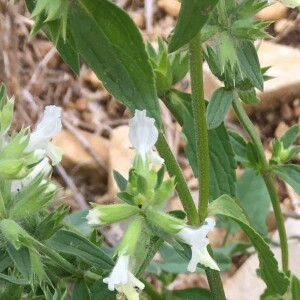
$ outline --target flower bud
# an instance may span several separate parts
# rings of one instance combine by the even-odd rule
[[[96,205],[95,203],[94,207],[89,212],[87,216],[88,224],[94,226],[105,225],[114,223],[128,218],[134,215],[139,213],[139,209],[138,207],[126,204],[122,204],[102,205]]]
[[[146,212],[146,217],[148,222],[153,225],[158,227],[165,232],[173,235],[178,233],[179,232],[181,227],[184,226],[184,221],[174,217],[168,214],[155,210],[150,207],[149,207]]]

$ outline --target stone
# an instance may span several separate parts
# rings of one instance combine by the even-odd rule
[[[276,44],[271,42],[263,41],[260,46],[258,52],[260,62],[262,67],[271,66],[271,68],[267,71],[267,75],[275,78],[265,81],[265,88],[263,92],[259,93],[259,97],[261,98],[261,102],[258,109],[267,111],[272,104],[272,109],[290,101],[294,99],[299,95],[300,89],[300,74],[299,70],[300,62],[300,52],[298,49],[287,46]]]
[[[178,16],[180,9],[181,3],[176,0],[161,0],[159,1],[158,2],[158,7],[160,8],[164,11],[171,16],[176,17]]]
[[[108,154],[108,141],[100,136],[82,130],[78,130],[78,133],[84,137],[103,165],[102,167],[97,163],[91,155],[85,148],[81,142],[72,133],[64,129],[58,135],[53,138],[53,144],[61,148],[64,152],[64,154],[61,163],[69,175],[82,178],[91,185],[99,186],[100,185],[107,184]]]
[[[277,33],[282,33],[290,30],[295,27],[295,25],[294,21],[286,19],[281,19],[274,23],[274,28]]]
[[[116,183],[113,177],[113,171],[115,170],[117,171],[126,178],[128,178],[128,172],[132,165],[132,160],[135,155],[135,151],[132,147],[129,140],[128,136],[129,130],[129,126],[124,125],[113,129],[111,136],[110,143],[110,147],[109,156],[110,164],[108,172],[108,193],[113,196],[119,191]]]
[[[258,95],[262,101],[256,106],[244,106],[249,116],[253,114],[257,111],[264,112],[266,113],[290,102],[298,97],[300,92],[300,74],[299,70],[300,62],[300,52],[298,49],[287,46],[277,44],[267,41],[262,41],[259,47],[258,54],[260,62],[262,67],[270,66],[270,68],[266,74],[274,78],[265,81],[264,92],[258,92]],[[228,113],[228,121],[236,121],[236,118],[232,110]]]
[[[90,84],[95,88],[97,88],[101,90],[104,89],[102,82],[100,81],[95,73],[89,69],[85,69],[82,73],[81,75],[82,79]]]
[[[143,11],[139,10],[140,11],[130,11],[129,13],[131,17],[135,23],[140,29],[144,29],[145,27],[145,17]]]
[[[284,18],[288,10],[288,8],[284,5],[281,3],[276,3],[274,4],[269,6],[263,9],[258,13],[257,13],[256,17],[262,20],[267,21],[276,21],[281,19]]]
[[[50,50],[54,47],[52,43],[53,42],[51,42],[47,40],[36,40],[34,43],[34,47],[36,48],[41,57],[42,60]],[[60,57],[58,53],[59,52],[56,52],[47,63],[47,67],[53,69],[57,68],[60,62]]]
[[[275,136],[276,138],[280,138],[287,130],[290,127],[284,122],[280,122],[277,127],[275,131]]]

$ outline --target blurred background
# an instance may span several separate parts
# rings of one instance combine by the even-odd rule
[[[130,168],[130,159],[134,154],[128,140],[128,121],[131,116],[129,111],[109,94],[93,72],[82,62],[79,78],[66,66],[53,46],[42,32],[34,36],[29,35],[34,21],[30,19],[23,0],[8,6],[6,1],[0,2],[0,81],[6,84],[10,96],[15,95],[16,100],[14,128],[18,130],[23,126],[34,126],[41,115],[44,106],[54,104],[63,107],[63,131],[54,139],[55,144],[63,148],[65,154],[61,163],[55,167],[54,180],[60,186],[59,197],[70,206],[70,211],[89,208],[88,202],[107,203],[116,201],[115,195],[117,188],[112,179],[112,170],[115,169],[125,176]],[[281,136],[288,127],[299,122],[300,112],[300,9],[288,9],[278,2],[261,11],[257,17],[272,22],[267,31],[275,38],[258,42],[260,63],[263,67],[272,66],[267,74],[274,78],[266,82],[264,92],[259,93],[262,102],[255,107],[247,107],[248,112],[262,138],[266,153],[269,158],[272,138]],[[174,26],[180,7],[180,2],[173,0],[116,0],[115,2],[129,13],[141,31],[144,39],[156,45],[158,35],[166,40]],[[197,194],[197,182],[193,177],[191,169],[183,152],[184,141],[180,132],[180,126],[176,123],[167,109],[162,104],[161,108],[168,141],[182,168],[190,189]],[[277,182],[284,213],[289,220],[300,220],[300,197],[288,186],[281,182]],[[234,256],[233,264],[222,275],[229,291],[232,284],[237,282],[239,276],[242,283],[247,275],[237,275],[241,270],[240,266],[247,260],[248,254]],[[170,288],[178,288],[192,286],[208,286],[203,275],[198,274],[178,275]],[[204,63],[205,96],[208,100],[213,92],[220,84]],[[122,234],[122,229],[118,224],[105,229],[108,244],[114,245]],[[245,135],[231,111],[226,118],[227,126]],[[225,233],[223,229],[218,229],[211,236],[212,244],[220,247]],[[189,92],[190,86],[188,74],[176,87]],[[276,228],[271,211],[267,220],[269,232],[273,232]],[[171,209],[180,209],[180,203],[175,194],[169,205]],[[239,230],[231,239],[246,239]],[[300,162],[299,154],[295,163]]]

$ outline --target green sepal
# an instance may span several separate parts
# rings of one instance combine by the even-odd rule
[[[11,206],[9,210],[9,216],[14,219],[26,217],[41,210],[42,208],[51,204],[51,201],[56,191],[56,190],[47,191],[49,186],[50,182],[43,180],[43,174],[40,174],[32,180],[29,184],[22,188],[19,192],[15,194],[12,200]]]
[[[159,170],[157,172],[157,182],[155,188],[155,189],[160,188],[158,187],[162,184],[166,170],[166,167],[164,163]]]
[[[40,241],[46,240],[48,239],[60,229],[64,226],[63,222],[64,218],[68,215],[70,209],[64,206],[66,205],[62,204],[53,211],[51,212],[47,212],[46,215],[40,223],[39,223],[35,233],[35,237]]]
[[[131,222],[130,223],[127,228],[123,237],[116,250],[117,255],[131,255],[135,252],[137,244],[140,238],[142,230],[143,222],[143,217],[139,216],[138,216]]]
[[[0,129],[2,134],[6,133],[9,129],[13,119],[14,105],[14,98],[12,98],[8,100],[1,110],[0,115]]]
[[[0,229],[3,236],[6,242],[9,242],[16,250],[20,249],[23,245],[30,246],[31,246],[31,241],[32,237],[18,224],[13,220],[9,219],[4,219],[0,221]]]
[[[152,199],[151,204],[156,205],[160,205],[165,203],[169,198],[174,190],[175,186],[174,182],[174,178],[171,178],[163,182],[162,183],[159,188],[155,191],[155,195],[153,201]]]
[[[130,193],[126,192],[118,192],[117,195],[118,198],[123,201],[130,205],[136,205],[134,201],[134,195],[133,197]]]
[[[256,92],[254,88],[247,90],[240,90],[239,89],[238,94],[243,103],[250,105],[256,105],[260,102],[260,98],[256,95]]]

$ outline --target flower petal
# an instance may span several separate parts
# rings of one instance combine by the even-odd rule
[[[135,116],[130,120],[129,125],[130,128],[129,133],[129,139],[134,148],[136,149],[144,160],[151,149],[152,149],[156,142],[158,137],[158,131],[154,124],[155,120],[146,116],[146,110],[141,111],[136,109]]]
[[[203,265],[208,268],[220,271],[219,267],[210,255],[207,249],[207,247],[200,249],[197,248],[192,246],[191,248],[192,252],[192,256],[187,268],[188,271],[191,272],[195,272],[198,263],[202,264]]]
[[[11,191],[12,193],[16,192],[26,186],[37,176],[42,173],[46,176],[50,174],[52,170],[52,168],[49,162],[49,158],[45,158],[37,164],[32,170],[29,175],[28,174],[25,178],[18,180],[13,180],[11,184]]]
[[[109,277],[103,279],[104,283],[108,284],[108,289],[112,291],[116,289],[117,286],[122,285],[128,283],[129,261],[130,257],[127,255],[120,255],[117,261],[115,266],[112,271]]]
[[[36,130],[32,133],[30,135],[28,146],[26,147],[26,151],[31,151],[36,150],[41,148],[45,148],[52,137],[59,133],[62,127],[61,120],[61,108],[53,105],[45,108],[43,117],[39,124],[37,125]]]

